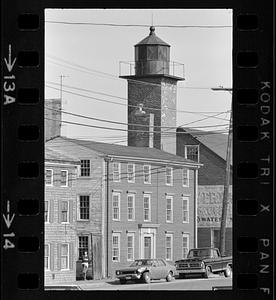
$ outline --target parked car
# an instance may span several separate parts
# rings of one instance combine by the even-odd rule
[[[169,282],[174,278],[176,271],[175,266],[162,259],[137,259],[127,268],[120,269],[115,272],[116,276],[120,281],[121,284],[125,284],[127,280],[141,281],[146,283],[150,283],[151,279],[165,279]]]
[[[175,262],[176,269],[179,275],[179,278],[185,278],[189,274],[197,274],[203,277],[207,278],[213,273],[222,273],[223,271],[225,277],[230,277],[232,273],[232,256],[221,256],[219,249],[215,248],[196,248],[189,251],[186,259],[179,260]]]

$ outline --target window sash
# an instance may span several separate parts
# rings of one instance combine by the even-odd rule
[[[189,250],[189,235],[187,234],[183,234],[182,239],[182,257],[183,259],[186,258]]]
[[[150,184],[151,182],[151,166],[149,165],[144,165],[143,167],[143,171],[144,183]]]
[[[165,171],[166,177],[165,175],[166,179],[166,185],[173,185],[173,168],[169,167],[166,167],[166,173]]]
[[[80,169],[80,176],[83,177],[90,177],[91,166],[90,165],[90,160],[88,159],[82,159],[84,160],[80,160],[81,164]]]
[[[79,259],[82,259],[86,251],[88,254],[88,236],[79,236]]]
[[[185,168],[182,170],[182,183],[184,187],[189,187],[189,169]]]
[[[60,256],[61,262],[61,270],[65,270],[69,269],[69,244],[61,244],[61,258]]]
[[[117,162],[113,162],[113,181],[116,182],[120,182],[120,163]]]
[[[151,211],[150,196],[148,195],[144,195],[143,203],[144,213],[144,221],[150,221],[151,219]]]
[[[127,237],[127,261],[133,261],[134,259],[134,234],[128,234]]]
[[[132,182],[131,183],[135,182],[135,164],[131,163],[129,164],[127,164],[127,178],[128,182]]]
[[[46,169],[45,172],[45,185],[48,186],[53,186],[53,169]]]
[[[88,195],[80,195],[79,198],[79,220],[89,220],[90,214],[90,196]]]
[[[68,171],[66,170],[61,170],[61,186],[63,187],[67,187],[68,185]],[[64,174],[66,175],[63,175]]]
[[[171,234],[167,234],[165,237],[165,241],[166,245],[165,243],[166,251],[166,260],[170,260],[171,262],[173,255],[173,236]]]
[[[188,223],[189,221],[189,197],[183,197],[182,200],[182,219],[183,223]]]
[[[188,159],[198,162],[199,160],[199,145],[185,145],[185,158]]]
[[[112,219],[115,220],[120,220],[120,193],[113,193],[112,198]]]
[[[118,234],[113,234],[112,237],[112,261],[116,261],[119,262],[120,260],[120,235]]]
[[[173,222],[173,197],[169,196],[171,197],[166,197],[166,222]]]
[[[61,204],[61,223],[68,223],[69,221],[69,202],[67,201],[62,201]]]
[[[135,218],[135,200],[134,195],[128,195],[127,198],[127,206],[128,220],[134,220]]]

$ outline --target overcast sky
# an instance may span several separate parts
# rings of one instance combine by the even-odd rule
[[[60,75],[63,75],[63,110],[70,112],[95,118],[127,123],[127,81],[119,78],[119,61],[134,61],[134,45],[140,41],[148,35],[153,16],[153,25],[203,25],[215,26],[219,25],[232,26],[232,10],[220,9],[211,10],[165,9],[133,10],[89,9],[46,9],[45,14],[45,98],[60,98]],[[219,125],[228,124],[229,114],[223,113],[214,118],[209,118],[203,121],[199,120],[218,113],[229,111],[231,102],[231,94],[223,91],[212,92],[211,88],[221,86],[228,88],[232,86],[232,27],[216,28],[171,28],[156,27],[155,34],[171,46],[171,61],[183,63],[185,67],[185,81],[178,81],[177,102],[177,125],[189,124],[185,126],[206,130],[199,126]],[[93,139],[97,141],[116,142],[126,140],[126,132],[91,128],[67,124],[62,127],[62,135]],[[64,114],[62,120],[100,126],[127,129],[125,125],[118,125],[90,120]],[[90,25],[49,23],[48,21],[66,22],[103,23],[143,25],[148,27],[123,27]],[[92,97],[119,103],[122,105],[98,101]],[[227,125],[210,129],[227,131]],[[122,68],[126,76],[130,68]],[[182,111],[195,112],[186,114]]]

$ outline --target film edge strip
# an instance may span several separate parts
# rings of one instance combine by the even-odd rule
[[[272,136],[270,127],[273,122],[271,109],[272,93],[272,84],[270,78],[264,78],[260,83],[259,89],[252,87],[243,87],[237,90],[237,100],[241,106],[254,106],[254,110],[258,105],[261,113],[260,125],[244,123],[237,126],[237,139],[242,143],[255,143],[259,139],[270,144],[263,156],[256,158],[257,162],[245,161],[240,162],[237,167],[237,174],[239,178],[247,180],[260,178],[259,182],[263,190],[263,194],[267,195],[267,188],[271,188],[272,180],[272,173],[271,169],[272,161],[271,143]],[[24,68],[35,67],[39,66],[39,53],[25,48],[23,52],[18,51],[17,56],[12,43],[8,43],[4,51],[4,71],[3,75],[4,99],[4,106],[12,105],[16,101],[29,105],[37,104],[39,96],[38,88],[30,87],[16,87],[16,78],[13,71],[18,66]],[[265,286],[266,274],[271,274],[272,240],[270,236],[264,233],[256,238],[245,234],[237,239],[237,249],[242,253],[258,253],[259,259],[258,272],[246,272],[237,275],[238,288],[242,290],[259,289],[266,295],[272,295],[271,287]],[[12,230],[13,224],[19,216],[18,211],[23,216],[39,214],[39,208],[43,206],[33,199],[19,199],[17,207],[8,200],[4,201],[3,219],[6,226],[3,231],[4,251],[16,248],[21,252],[36,252],[44,244],[39,244],[40,237],[34,236],[16,236]],[[272,207],[270,201],[259,203],[258,199],[237,199],[237,206],[238,218],[244,218],[244,216],[255,216],[268,213],[271,217]],[[18,129],[17,133],[18,139],[24,142],[31,141],[37,141],[43,134],[37,125],[24,122]],[[37,289],[43,280],[38,273],[27,272],[18,275],[17,279],[18,287],[24,289]],[[37,162],[23,160],[18,166],[18,176],[24,178],[37,178],[42,171]],[[237,55],[237,65],[242,68],[255,68],[254,72],[257,72],[258,56],[256,51],[243,51]],[[19,29],[28,31],[38,30],[39,16],[31,13],[19,15],[18,22]],[[256,25],[258,21],[257,15],[243,14],[238,17],[238,30],[250,31],[258,30]],[[263,284],[259,285],[259,275]],[[17,100],[15,94],[18,89]],[[247,209],[249,203],[252,205]]]

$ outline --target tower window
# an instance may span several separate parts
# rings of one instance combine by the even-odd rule
[[[147,60],[158,60],[158,50],[157,46],[148,46],[147,49]]]

